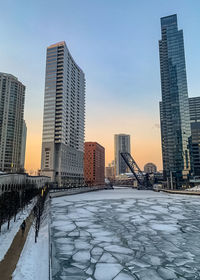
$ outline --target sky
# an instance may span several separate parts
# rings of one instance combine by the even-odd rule
[[[200,90],[199,76],[200,70],[200,57],[199,53],[200,43],[199,31],[200,27],[200,0],[76,0],[1,0],[0,19],[0,72],[12,73],[26,86],[25,107],[25,118],[28,130],[25,167],[28,171],[40,169],[44,94],[46,48],[51,44],[61,41],[65,41],[74,59],[83,70],[86,78],[86,110],[85,141],[95,141],[105,147],[107,164],[114,159],[114,134],[126,133],[131,135],[131,153],[142,170],[144,163],[153,162],[162,170],[162,162],[160,137],[159,104],[161,97],[159,56],[158,41],[161,37],[160,30],[160,17],[177,13],[179,29],[183,29],[184,35],[188,89],[189,96],[200,96]]]

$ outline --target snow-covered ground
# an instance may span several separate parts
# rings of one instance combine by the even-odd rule
[[[199,192],[200,190],[200,185],[190,188],[186,189],[188,191],[194,191]]]
[[[20,228],[20,226],[24,219],[26,219],[29,215],[36,201],[37,200],[33,199],[30,204],[26,206],[23,210],[18,213],[16,217],[16,221],[14,223],[14,218],[12,218],[10,222],[10,227],[8,231],[7,228],[7,221],[6,223],[2,225],[2,229],[0,235],[0,261],[3,259],[11,244],[16,234]]]
[[[16,268],[13,274],[12,280],[49,280],[49,235],[48,231],[49,215],[48,211],[49,211],[48,201],[47,200],[45,207],[42,217],[41,222],[37,243],[35,243],[35,234],[34,223],[30,230],[24,247],[21,254]]]
[[[200,201],[200,197],[172,195],[148,191],[140,191],[129,189],[114,189],[57,198],[53,198],[51,202],[51,240],[53,247],[53,260],[52,265],[53,279],[87,280],[120,280],[137,279],[148,280],[171,279],[200,279]],[[46,278],[34,278],[38,279],[48,279]]]

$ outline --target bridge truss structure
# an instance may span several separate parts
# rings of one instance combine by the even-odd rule
[[[143,173],[136,162],[133,158],[130,153],[126,152],[120,152],[121,156],[133,174],[138,183],[138,189],[152,189],[152,185],[149,180],[149,176],[148,174],[144,175]]]

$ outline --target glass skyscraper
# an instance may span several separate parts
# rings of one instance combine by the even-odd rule
[[[42,148],[41,170],[41,174],[51,177],[52,181],[56,181],[59,186],[66,186],[71,184],[78,185],[83,183],[83,163],[85,120],[85,76],[80,67],[76,64],[67,47],[65,42],[60,42],[47,47],[46,68],[45,89],[43,127]]]
[[[192,175],[196,176],[200,176],[200,97],[192,97],[194,98],[189,98],[190,122],[191,126],[191,167]]]
[[[163,166],[164,178],[170,182],[180,186],[189,173],[190,169],[189,142],[189,138],[191,135],[188,96],[184,47],[183,30],[178,30],[177,21],[177,15],[171,15],[166,17],[161,18],[161,32],[162,38],[159,42],[160,62],[161,83],[162,97],[162,102],[160,102],[160,112],[161,132],[162,148]]]
[[[122,152],[126,152],[130,153],[130,135],[124,134],[117,134],[115,135],[114,136],[114,146],[115,164],[115,175],[119,175],[123,173],[129,172],[129,169],[123,158],[122,158],[120,153]]]

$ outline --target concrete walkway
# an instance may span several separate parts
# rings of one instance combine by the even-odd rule
[[[26,228],[23,236],[22,237],[22,232],[20,228],[13,241],[3,260],[0,263],[0,279],[3,280],[8,280],[12,279],[12,275],[15,269],[19,259],[20,255],[25,243],[29,230],[33,220],[33,216],[32,211],[31,213],[26,220]]]
[[[195,195],[199,196],[200,194],[200,192],[198,191],[193,191],[179,190],[168,190],[162,189],[161,191],[172,194],[176,194],[189,195]]]

